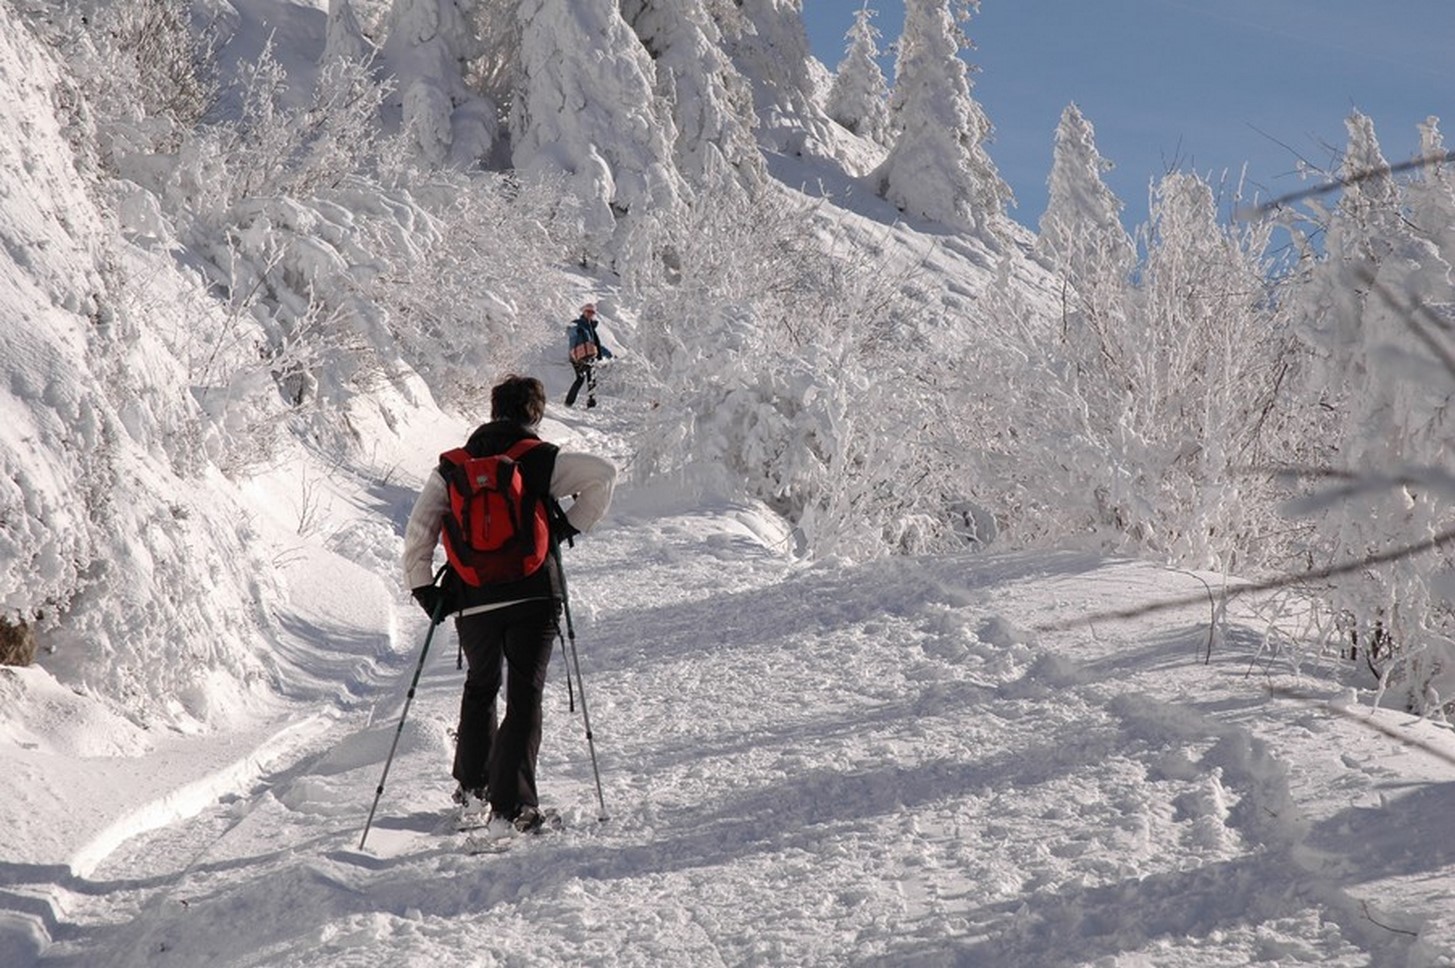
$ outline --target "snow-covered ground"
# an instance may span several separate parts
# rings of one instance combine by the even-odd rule
[[[399,721],[428,628],[398,580],[399,536],[423,473],[470,429],[397,386],[346,415],[369,457],[341,462],[285,434],[277,454],[237,487],[190,443],[193,379],[163,336],[199,306],[170,255],[116,246],[79,178],[54,105],[60,74],[0,3],[1,130],[0,267],[0,493],[25,512],[2,550],[8,608],[71,603],[37,666],[0,671],[0,966],[834,965],[1111,966],[1290,965],[1455,966],[1455,738],[1447,726],[1368,706],[1335,659],[1261,649],[1261,626],[1239,612],[1212,631],[1203,591],[1219,579],[1073,551],[803,563],[789,529],[766,508],[663,482],[622,486],[609,518],[568,553],[571,602],[607,817],[602,820],[582,716],[569,708],[563,653],[553,666],[540,775],[566,829],[487,856],[470,855],[451,824],[449,759],[461,682],[452,629],[435,634],[407,720]],[[831,168],[779,156],[769,167],[786,184],[819,184],[865,220],[833,217],[826,235],[912,255],[952,310],[973,303],[996,266],[985,248],[917,235]],[[648,416],[624,391],[631,327],[622,319],[620,362],[603,367],[600,410],[550,412],[546,436],[632,465],[630,435]],[[298,51],[321,43],[322,5],[240,4],[237,54],[258,50],[255,8],[278,6]],[[359,840],[394,738],[400,742],[366,844]],[[1194,604],[1116,620],[1096,615],[1181,597]],[[558,402],[569,375],[557,362],[539,368]],[[121,313],[95,294],[114,290],[148,303]],[[69,500],[79,480],[105,500]],[[1027,274],[1027,297],[1055,295]]]
[[[296,693],[228,732],[198,735],[141,729],[34,668],[1,670],[0,963],[89,966],[711,964],[1082,965],[1455,965],[1455,839],[1451,835],[1455,736],[1436,724],[1349,703],[1332,665],[1257,654],[1259,637],[1234,620],[1209,643],[1207,604],[1112,622],[1087,615],[1204,589],[1200,576],[1071,552],[803,565],[790,558],[788,535],[767,510],[666,489],[622,488],[609,519],[567,554],[573,612],[608,819],[601,821],[581,715],[569,712],[562,652],[556,655],[541,766],[543,796],[566,817],[566,829],[487,856],[468,855],[451,823],[449,753],[461,679],[450,627],[435,636],[365,848],[358,844],[427,627],[396,579],[394,559],[414,488],[439,447],[467,428],[439,422],[414,426],[376,468],[323,471],[300,458],[253,482],[250,497],[290,593],[276,662]],[[608,368],[598,411],[552,411],[547,436],[626,461],[623,432],[639,417],[611,396]],[[313,473],[310,528],[300,528],[302,481]],[[549,373],[555,401],[565,374]]]

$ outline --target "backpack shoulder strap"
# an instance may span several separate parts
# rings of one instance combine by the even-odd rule
[[[511,459],[517,461],[536,446],[545,442],[538,438],[523,438],[506,451],[504,455]]]

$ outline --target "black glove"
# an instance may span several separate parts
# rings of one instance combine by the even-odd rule
[[[415,599],[436,624],[441,621],[449,614],[455,610],[451,595],[436,585],[431,584],[412,588],[412,594]],[[435,616],[438,609],[438,617]]]
[[[573,526],[565,515],[561,514],[555,520],[553,526],[553,536],[557,545],[565,545],[574,547],[572,539],[581,533],[578,529]]]

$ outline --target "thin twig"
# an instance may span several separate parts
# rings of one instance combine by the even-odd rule
[[[1455,528],[1451,528],[1423,541],[1342,563],[1295,574],[1283,575],[1275,578],[1228,587],[1224,593],[1227,599],[1249,593],[1274,590],[1289,587],[1310,581],[1333,577],[1422,554],[1455,542]],[[1039,632],[1062,631],[1086,625],[1094,621],[1131,619],[1196,604],[1205,597],[1193,595],[1159,601],[1132,607],[1095,613],[1067,621],[1038,625],[1033,628]]]
[[[1217,623],[1217,604],[1210,583],[1199,575],[1183,569],[1177,569],[1178,573],[1189,575],[1199,581],[1204,585],[1210,608],[1210,623],[1206,651],[1205,664],[1210,664]]]
[[[1397,928],[1383,923],[1375,918],[1369,911],[1369,906],[1367,901],[1361,901],[1361,906],[1364,916],[1372,923],[1379,927],[1391,932],[1417,938],[1420,932]]]
[[[1446,152],[1418,157],[1409,161],[1392,165],[1378,166],[1346,175],[1317,186],[1284,195],[1253,207],[1242,209],[1238,213],[1240,217],[1252,218],[1261,217],[1289,204],[1309,198],[1332,193],[1346,187],[1372,179],[1400,173],[1413,169],[1432,166],[1455,160],[1455,153]]]

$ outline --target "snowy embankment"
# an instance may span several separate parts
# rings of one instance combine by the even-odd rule
[[[1196,576],[1068,552],[804,566],[789,559],[784,532],[762,508],[626,487],[607,522],[567,554],[574,616],[609,819],[600,823],[581,719],[570,712],[560,654],[548,692],[541,789],[569,827],[496,856],[467,856],[448,822],[450,737],[461,679],[448,626],[435,638],[366,849],[357,845],[425,631],[425,621],[394,582],[392,561],[418,472],[459,427],[416,428],[388,479],[338,469],[313,496],[315,532],[297,535],[299,465],[255,483],[257,507],[272,509],[278,563],[291,592],[279,661],[300,694],[236,733],[96,745],[107,723],[66,723],[97,704],[57,690],[38,669],[5,673],[6,701],[30,710],[30,732],[10,731],[0,759],[17,785],[6,799],[0,958],[6,965],[890,964],[1056,965],[1455,965],[1455,848],[1447,832],[1455,742],[1445,728],[1344,704],[1330,668],[1307,663],[1296,678],[1235,622],[1216,641],[1205,665],[1207,606],[1049,630],[1100,611],[1204,588]],[[635,417],[607,407],[546,430],[625,462],[620,433]]]

